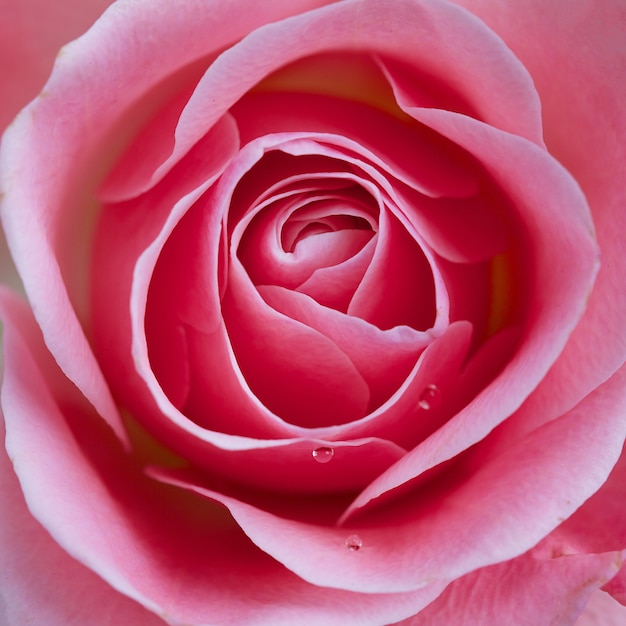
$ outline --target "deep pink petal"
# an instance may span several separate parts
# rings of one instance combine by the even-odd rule
[[[243,140],[250,139],[270,133],[307,131],[345,136],[380,157],[393,175],[413,188],[432,196],[463,197],[474,194],[478,189],[475,173],[459,151],[455,152],[453,145],[423,127],[398,120],[393,114],[402,115],[399,108],[394,112],[375,110],[357,101],[316,95],[315,84],[305,94],[284,92],[255,92],[248,94],[231,109],[238,122]],[[279,89],[281,80],[289,81],[279,75],[269,79],[271,87]],[[334,59],[318,61],[328,71],[332,71]],[[349,76],[337,76],[337,87],[342,89]],[[393,94],[389,93],[381,104],[393,106]],[[352,96],[358,99],[367,97],[367,93],[355,92]],[[309,60],[304,71],[312,71]],[[377,72],[375,67],[367,67],[371,71]]]
[[[473,196],[461,199],[443,198],[431,199],[402,188],[395,191],[402,200],[400,206],[404,208],[415,227],[432,250],[441,257],[456,263],[477,263],[491,258],[507,249],[511,244],[510,226],[506,222],[511,218],[503,213],[507,203],[493,194],[479,193]]]
[[[109,383],[115,391],[118,400],[128,400],[127,408],[142,403],[155,404],[149,397],[145,385],[138,376],[131,352],[131,315],[128,307],[136,261],[153,241],[174,207],[179,204],[178,213],[182,212],[199,197],[223,169],[230,156],[239,147],[236,131],[231,119],[226,116],[206,137],[207,145],[200,143],[197,150],[190,153],[181,168],[172,172],[170,177],[160,186],[157,196],[148,194],[134,201],[105,207],[98,224],[92,259],[91,292],[91,326],[94,333],[96,355]],[[188,392],[188,374],[184,363],[175,362],[176,366],[163,382],[174,398],[182,403]],[[158,345],[154,356],[158,370],[163,358],[185,356],[184,340],[175,327],[169,329],[182,353],[160,352]],[[150,277],[138,272],[135,281],[140,283],[145,276],[145,292]],[[184,289],[185,283],[177,281],[178,289]],[[202,315],[205,310],[199,310],[195,315]]]
[[[373,260],[348,309],[348,313],[358,315],[384,328],[407,324],[426,330],[430,325],[439,330],[446,324],[449,303],[445,287],[428,250],[418,244],[419,236],[409,218],[390,200],[390,216],[381,211],[379,225],[384,225],[385,245],[378,241]],[[360,169],[393,196],[393,188],[383,172],[376,167],[384,168],[386,164],[350,139],[341,136],[311,133],[278,133],[252,142],[245,147],[252,155],[260,149],[268,150],[275,149],[297,157],[320,155],[347,161]],[[395,264],[394,271],[389,273],[382,282],[386,288],[380,293],[372,287],[381,283],[381,275],[387,259],[393,259]],[[417,285],[416,289],[410,290],[411,299],[407,301],[405,285]],[[422,307],[424,295],[427,301],[436,305],[435,310],[428,306]],[[381,195],[374,185],[370,183],[374,194]]]
[[[336,429],[318,429],[314,433],[286,426],[256,400],[241,377],[219,318],[219,297],[217,283],[217,251],[221,220],[218,208],[226,201],[209,195],[182,218],[186,205],[180,203],[152,245],[148,246],[156,227],[163,223],[169,206],[178,195],[192,192],[199,172],[207,174],[202,160],[195,168],[180,164],[189,180],[176,177],[157,202],[148,195],[145,199],[107,208],[101,230],[100,254],[106,255],[107,246],[119,241],[121,233],[129,227],[137,239],[122,239],[129,248],[119,256],[121,266],[109,264],[112,284],[119,293],[112,293],[109,307],[101,307],[102,311],[111,311],[111,304],[121,307],[119,314],[123,320],[131,260],[148,245],[136,270],[132,301],[136,361],[133,365],[124,353],[115,353],[112,348],[125,346],[118,336],[125,329],[119,323],[113,324],[114,316],[100,316],[99,354],[115,387],[123,397],[123,402],[153,432],[173,449],[208,470],[246,482],[279,489],[336,490],[359,487],[395,462],[405,452],[394,444],[377,440],[348,442],[335,445],[347,451],[337,454],[338,462],[321,471],[312,458],[312,451],[327,444],[319,440],[299,439],[289,442],[284,438],[303,436],[325,438]],[[147,329],[152,343],[160,341],[160,323],[164,320],[176,330],[183,329],[187,348],[185,356],[203,366],[190,369],[191,390],[184,409],[200,426],[195,424],[172,405],[152,372],[142,312],[148,301]],[[167,264],[175,261],[195,270],[181,273],[177,265],[172,265],[170,274],[151,273],[158,257]],[[196,302],[189,296],[199,290],[190,289],[194,281],[200,286],[201,306],[187,306]],[[103,286],[95,291],[105,304],[109,293]],[[371,460],[367,472],[360,471],[363,454]],[[234,162],[232,176],[236,182],[241,174]],[[199,145],[199,153],[210,159],[210,152]],[[284,473],[285,463],[294,468],[291,473]],[[137,379],[133,370],[136,365],[143,381]],[[275,438],[279,441],[264,441],[253,437]],[[150,281],[154,289],[147,298]],[[153,305],[158,317],[149,312]],[[193,201],[195,190],[186,201]],[[240,157],[245,162],[246,152]]]
[[[417,332],[407,327],[396,327],[387,331],[383,331],[359,318],[348,315],[320,306],[307,296],[278,287],[270,286],[262,286],[257,289],[265,301],[281,313],[318,331],[335,343],[348,357],[367,382],[371,395],[370,411],[379,406],[401,387],[421,352],[435,337],[425,333]]]
[[[201,187],[194,190],[199,174],[206,173],[202,160],[191,168],[181,162],[183,175],[170,175],[166,193],[160,193],[158,202],[148,194],[145,199],[108,207],[99,230],[99,254],[106,258],[107,246],[124,243],[123,253],[113,257],[119,265],[108,264],[111,274],[98,273],[94,278],[105,281],[95,291],[95,310],[110,311],[112,305],[120,307],[117,316],[100,316],[97,326],[98,352],[113,385],[122,396],[124,405],[159,438],[180,454],[195,461],[199,466],[245,482],[280,489],[341,490],[361,487],[398,459],[405,451],[394,444],[378,440],[359,440],[333,444],[346,450],[339,462],[321,472],[311,456],[313,450],[326,444],[324,440],[336,433],[334,427],[309,431],[286,425],[256,401],[239,374],[220,320],[217,269],[217,253],[222,209],[240,178],[258,159],[261,153],[252,145],[232,162],[219,187],[182,219],[189,203],[202,191]],[[191,416],[202,416],[210,430],[196,424],[180,412],[166,395],[152,371],[144,329],[144,315],[151,275],[163,246],[193,213],[207,219],[198,226],[207,236],[192,241],[204,242],[208,249],[180,248],[181,255],[198,253],[202,263],[191,264],[202,271],[200,276],[186,276],[199,281],[204,292],[202,307],[185,307],[190,301],[189,294],[181,293],[179,299],[161,300],[159,304],[181,314],[189,349],[204,351],[204,365],[210,356],[216,369],[201,370],[208,384],[212,383],[216,395],[210,396],[210,384],[196,411],[193,407],[193,385],[187,407]],[[128,357],[119,333],[132,331],[112,320],[125,320],[125,304],[131,280],[129,269],[140,250],[145,250],[136,268],[131,300],[134,364]],[[363,455],[373,460],[365,474],[361,469]],[[197,153],[211,160],[211,152],[199,144]],[[185,281],[168,283],[173,290],[185,287]],[[129,227],[134,234],[133,238],[122,237]],[[286,463],[296,469],[290,473],[283,472]],[[175,203],[181,193],[188,195],[184,202]],[[207,414],[206,405],[214,405],[216,412]],[[280,438],[275,441],[264,441],[256,436]],[[191,232],[197,231],[198,225],[191,220]],[[174,212],[166,219],[171,204]],[[227,433],[251,435],[234,437]],[[284,437],[304,437],[289,441]]]
[[[370,403],[370,394],[367,384],[352,362],[338,346],[322,334],[277,312],[266,304],[234,260],[231,270],[228,290],[222,302],[224,318],[235,356],[251,389],[268,408],[288,422],[307,427],[329,426],[349,422],[364,416]]]
[[[315,189],[315,182],[320,175],[317,171],[309,184],[311,189],[306,192],[291,191],[282,193],[276,197],[272,196],[250,209],[245,217],[235,222],[231,240],[231,250],[240,260],[253,283],[296,288],[308,279],[317,269],[337,266],[357,255],[372,237],[376,222],[367,209],[361,206],[361,199],[350,197],[357,194],[347,191],[332,202],[323,191]],[[315,216],[319,211],[325,218],[327,211],[321,209],[335,205],[343,216],[352,215],[371,227],[355,230],[345,229],[320,233],[316,236],[300,237],[294,235],[308,223],[319,223],[321,218]],[[327,177],[332,178],[330,171]]]
[[[468,322],[458,322],[449,326],[441,336],[435,338],[421,354],[415,365],[392,396],[383,404],[362,420],[345,426],[337,433],[342,437],[354,437],[377,436],[388,439],[409,450],[443,424],[454,411],[457,403],[467,397],[466,389],[458,389],[459,373],[466,358],[471,339],[472,328]],[[390,332],[397,332],[397,336],[402,336],[408,329],[397,327]]]
[[[339,266],[317,269],[310,277],[294,290],[312,297],[315,301],[324,306],[346,312],[355,289],[346,289],[347,285],[351,287],[360,283],[373,255],[376,241],[374,240],[368,243],[359,253]]]
[[[374,252],[377,238],[375,237],[366,244],[356,255],[339,265],[316,269],[310,277],[293,291],[308,295],[321,305],[341,311],[346,312],[355,290],[355,286],[360,283],[371,260]]]
[[[421,331],[433,328],[440,319],[435,281],[437,271],[427,253],[400,221],[388,211],[382,211],[379,218],[379,228],[377,245],[371,262],[348,307],[348,314],[364,319],[384,330],[398,326],[405,325]]]

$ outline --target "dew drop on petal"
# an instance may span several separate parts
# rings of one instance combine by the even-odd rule
[[[438,407],[441,402],[441,391],[435,384],[428,384],[420,396],[418,403],[419,408],[423,410],[429,410]]]
[[[356,551],[360,550],[363,545],[362,539],[356,534],[352,534],[347,538],[345,542],[345,546],[351,551]]]
[[[333,448],[328,447],[320,447],[312,451],[312,455],[315,461],[322,464],[328,463],[334,456],[334,452]]]

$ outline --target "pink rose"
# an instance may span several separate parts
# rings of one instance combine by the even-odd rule
[[[0,157],[3,226],[30,306],[5,289],[0,298],[5,329],[3,401],[8,457],[2,457],[2,624],[184,624],[523,625],[620,624],[626,601],[626,516],[622,448],[626,432],[626,308],[624,230],[626,7],[620,1],[558,3],[536,0],[501,3],[490,0],[309,0],[271,1],[119,0],[82,37],[62,49],[44,91],[6,129]],[[31,93],[49,59],[45,46],[19,78],[21,98]],[[11,14],[3,30],[18,34],[21,13]],[[76,23],[105,7],[106,3],[85,6]],[[8,119],[16,104],[8,100],[0,110]]]

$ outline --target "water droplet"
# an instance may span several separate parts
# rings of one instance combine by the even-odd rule
[[[345,546],[351,551],[357,551],[361,549],[363,545],[363,542],[359,535],[353,534],[347,538],[345,542]]]
[[[333,448],[323,446],[312,451],[312,455],[315,460],[319,463],[324,464],[329,462],[334,456],[334,452]]]
[[[428,384],[420,396],[418,403],[419,409],[428,410],[438,407],[441,402],[441,391],[435,384]]]

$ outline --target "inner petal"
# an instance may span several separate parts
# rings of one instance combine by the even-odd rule
[[[250,388],[265,406],[288,422],[306,427],[317,427],[345,423],[363,417],[370,403],[369,389],[361,374],[343,351],[332,341],[312,328],[281,314],[266,304],[252,284],[235,256],[231,255],[229,286],[222,303],[224,319],[236,359]]]
[[[231,244],[254,284],[277,285],[293,289],[305,282],[319,269],[338,266],[359,254],[375,236],[378,228],[375,215],[381,209],[361,186],[355,185],[330,193],[323,189],[315,190],[316,180],[304,184],[307,190],[303,192],[297,186],[266,199],[255,207],[250,209],[232,230]],[[355,285],[352,281],[349,291],[353,294]],[[339,180],[340,185],[345,185],[345,180]]]
[[[381,212],[378,245],[368,268],[348,307],[348,313],[360,317],[384,330],[401,325],[406,325],[417,330],[426,330],[434,326],[437,316],[436,293],[432,267],[419,244],[394,215],[387,211]]]
[[[283,249],[287,252],[294,253],[297,245],[302,241],[316,235],[349,231],[370,231],[365,233],[368,241],[373,235],[372,229],[366,220],[357,216],[339,213],[315,218],[308,215],[303,211],[299,211],[297,215],[289,219],[282,228],[281,241]],[[335,210],[341,211],[341,206]],[[330,209],[335,209],[334,204]]]
[[[316,269],[309,278],[293,290],[308,295],[320,304],[346,313],[356,289],[360,283],[371,262],[376,246],[378,235],[374,235],[364,247],[356,254],[344,262],[337,265]]]
[[[370,412],[382,404],[402,385],[423,349],[434,340],[434,334],[419,332],[405,326],[383,331],[359,318],[347,315],[320,305],[304,294],[273,286],[262,286],[257,289],[265,301],[273,308],[292,319],[297,320],[321,333],[332,341],[348,356],[368,385],[370,392]]]

